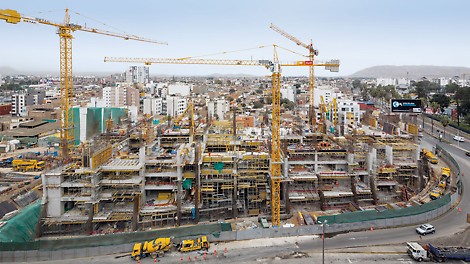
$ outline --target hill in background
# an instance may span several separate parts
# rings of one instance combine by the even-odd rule
[[[441,66],[417,65],[410,65],[398,66],[384,65],[382,66],[376,66],[367,68],[357,72],[349,76],[353,78],[403,78],[418,79],[423,77],[430,78],[436,78],[443,77],[450,78],[455,76],[459,76],[461,78],[463,74],[467,74],[470,78],[470,68],[466,67]]]

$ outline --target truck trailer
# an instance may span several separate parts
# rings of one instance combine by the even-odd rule
[[[429,261],[444,262],[447,260],[457,260],[470,261],[470,248],[462,247],[437,247],[429,244],[422,246],[418,243],[414,242],[407,242],[407,252],[410,257],[415,260],[419,262],[424,261]]]

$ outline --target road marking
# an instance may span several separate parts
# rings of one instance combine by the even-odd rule
[[[352,237],[348,239],[351,240],[355,240],[364,239],[368,239],[368,237],[362,237],[354,238],[356,237]]]
[[[348,258],[347,258],[349,263],[354,263]]]

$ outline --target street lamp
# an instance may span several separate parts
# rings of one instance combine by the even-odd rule
[[[325,227],[327,224],[327,220],[324,220],[322,223],[322,263],[324,264],[325,262],[325,256],[324,258],[325,254]]]

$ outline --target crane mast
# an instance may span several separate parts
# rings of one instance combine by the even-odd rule
[[[15,24],[22,22],[37,24],[42,24],[57,27],[60,40],[60,107],[61,111],[60,118],[60,137],[62,156],[62,160],[68,161],[74,139],[73,128],[73,117],[71,109],[72,108],[73,88],[72,59],[72,41],[73,37],[72,33],[75,31],[81,31],[109,36],[121,38],[127,40],[133,40],[158,44],[162,44],[166,45],[168,43],[143,38],[136,36],[123,34],[92,28],[85,27],[80,25],[70,23],[69,9],[65,9],[65,15],[63,23],[55,23],[44,19],[32,17],[24,16],[19,13],[16,10],[6,9],[0,11],[0,19],[4,20],[8,23]]]
[[[281,35],[294,42],[298,45],[306,48],[309,52],[308,59],[313,63],[309,68],[309,104],[308,121],[310,125],[315,126],[316,120],[314,109],[314,88],[315,84],[314,71],[314,62],[315,56],[318,56],[318,50],[314,48],[312,43],[308,44],[305,43],[271,23],[269,27]],[[335,69],[333,70],[329,70],[337,72],[340,69]],[[337,67],[339,67],[339,61],[337,61]]]

